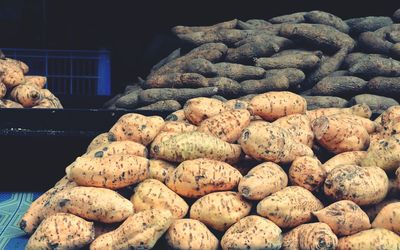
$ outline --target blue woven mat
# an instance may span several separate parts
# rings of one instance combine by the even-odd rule
[[[40,193],[16,193],[0,192],[0,250],[23,250],[28,240],[28,238],[23,231],[19,229],[19,223],[21,218],[28,208],[32,202],[34,200],[40,196]]]

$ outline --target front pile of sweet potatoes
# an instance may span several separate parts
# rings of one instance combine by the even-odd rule
[[[121,117],[107,133],[100,134],[89,145],[86,153],[79,157],[66,168],[66,175],[55,186],[33,202],[21,221],[20,226],[30,237],[26,249],[74,249],[84,247],[92,249],[149,249],[163,245],[172,249],[193,250],[220,249],[400,249],[400,203],[399,196],[400,160],[400,106],[392,106],[374,120],[370,120],[372,112],[366,104],[358,104],[348,108],[326,108],[307,110],[307,100],[299,95],[287,91],[276,92],[272,91],[257,95],[247,100],[231,100],[227,102],[205,97],[189,99],[182,109],[171,114],[165,118],[130,113]]]

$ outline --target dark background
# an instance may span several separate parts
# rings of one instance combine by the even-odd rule
[[[333,13],[344,19],[354,17],[372,15],[391,15],[400,5],[400,1],[319,1],[305,0],[245,1],[210,0],[194,1],[148,0],[116,0],[112,1],[90,0],[0,0],[0,14],[1,46],[5,47],[79,50],[80,49],[95,49],[105,48],[111,51],[112,67],[112,94],[120,93],[126,84],[136,80],[138,76],[145,77],[152,65],[180,45],[169,29],[176,25],[209,25],[219,22],[236,18],[244,20],[255,18],[267,19],[277,15],[286,14],[298,11],[307,11],[317,9]]]

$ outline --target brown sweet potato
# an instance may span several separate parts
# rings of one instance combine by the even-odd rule
[[[171,248],[179,250],[191,249],[212,250],[218,250],[219,241],[209,229],[201,222],[197,220],[189,219],[180,219],[174,221],[169,228],[165,236],[167,243]]]
[[[149,178],[158,180],[162,182],[165,182],[167,177],[172,174],[176,166],[168,162],[162,160],[158,160],[153,159],[149,160]]]
[[[271,23],[262,19],[250,19],[245,22],[238,20],[237,25],[238,28],[245,30],[254,30],[263,29],[268,27],[272,25]]]
[[[382,96],[375,95],[369,94],[359,94],[361,95],[354,96],[349,102],[350,105],[363,104],[364,104],[368,105],[371,110],[373,114],[380,114],[382,113],[390,107],[393,106],[399,105],[399,103],[395,100],[394,99]]]
[[[19,103],[24,107],[27,108],[32,107],[39,103],[42,99],[43,97],[41,93],[39,88],[34,85],[25,84],[21,84],[17,86],[11,91],[10,95],[12,99],[13,100]]]
[[[199,74],[206,77],[215,77],[217,73],[214,65],[209,61],[205,59],[201,58],[197,58],[190,61],[190,63],[186,65],[186,67],[185,72],[190,73],[194,73]],[[205,85],[203,86],[208,86],[206,85]]]
[[[352,151],[348,152],[345,152],[338,154],[331,158],[322,165],[322,166],[326,172],[327,173],[329,174],[335,167],[342,165],[356,165],[360,166],[362,159],[367,155],[367,151]]]
[[[249,36],[255,35],[259,33],[259,30],[250,30],[228,29],[212,29],[212,30],[192,32],[191,33],[177,34],[180,40],[181,40],[192,45],[198,46],[203,44],[212,43],[223,43],[229,45],[231,45]]]
[[[202,222],[208,226],[218,231],[224,231],[237,222],[242,218],[246,216],[250,213],[251,207],[251,203],[248,202],[236,192],[227,191],[225,192],[219,192],[211,193],[198,199],[191,207],[190,212],[190,218],[198,220]]]
[[[186,132],[192,132],[197,130],[197,127],[191,124],[185,122],[173,121],[168,121],[166,122],[165,122],[163,127],[160,132],[173,132],[177,133]]]
[[[184,106],[184,111],[186,119],[190,121],[193,125],[198,125],[204,120],[219,114],[227,109],[223,102],[212,98],[198,97],[199,98],[194,98],[187,101]]]
[[[365,91],[368,82],[360,78],[352,76],[338,76],[334,77],[325,77],[315,85],[312,89],[312,95],[330,95],[339,96],[346,95],[344,96],[350,95],[359,94]]]
[[[314,191],[318,191],[324,182],[326,177],[326,173],[321,164],[319,160],[315,158],[307,156],[299,157],[294,160],[291,165],[288,173],[289,179],[292,185],[299,186],[304,188],[312,192]]]
[[[221,240],[221,245],[223,250],[236,249],[280,249],[282,244],[281,229],[271,221],[262,217],[255,215],[251,215],[241,219],[227,230]]]
[[[139,95],[139,99],[142,104],[150,104],[155,102],[168,100],[183,101],[190,100],[188,99],[199,97],[205,97],[214,95],[218,93],[218,87],[205,87],[203,88],[199,88],[195,89],[189,88],[182,88],[178,89],[172,88],[160,88],[148,89],[141,91]]]
[[[152,249],[160,237],[166,232],[173,221],[172,213],[168,210],[151,209],[139,212],[129,217],[115,230],[100,236],[90,245],[90,250],[112,250],[135,249]]]
[[[25,248],[26,250],[49,249],[68,249],[81,248],[89,244],[93,241],[95,236],[94,231],[93,222],[89,222],[74,215],[63,213],[58,213],[43,220],[38,228],[30,238]]]
[[[400,76],[400,62],[396,60],[389,58],[382,58],[377,57],[373,58],[369,58],[367,59],[363,58],[355,63],[349,68],[349,72],[353,75],[360,75],[364,77],[377,77],[375,76],[393,77]]]
[[[247,110],[241,109],[237,109],[235,110],[228,110],[202,121],[197,130],[197,131],[209,134],[214,136],[224,141],[231,143],[237,141],[241,134],[243,130],[249,125],[250,121],[250,114]]]
[[[210,26],[176,26],[172,28],[172,32],[176,34],[182,34],[195,32],[206,31],[222,29],[232,29],[236,27],[238,19],[234,19],[232,20],[223,22]]]
[[[270,162],[265,162],[254,167],[240,180],[238,188],[239,193],[247,199],[252,200],[261,200],[270,195],[286,187],[288,183],[288,178],[286,174],[282,168],[278,165],[274,163]]]
[[[239,142],[244,152],[248,155],[257,160],[271,161],[277,163],[291,163],[296,157],[303,156],[313,156],[313,152],[310,148],[303,144],[296,142],[291,134],[287,130],[274,125],[268,124],[270,123],[260,121],[249,125],[243,132],[239,140]]]
[[[344,33],[349,33],[349,29],[350,29],[347,23],[345,22],[340,18],[330,13],[329,13],[322,11],[314,10],[316,11],[311,11],[307,13],[304,15],[305,21],[309,23],[322,24],[326,25],[331,26]]]
[[[235,96],[239,94],[241,90],[241,83],[240,85],[237,81],[224,77],[216,77],[212,78],[209,78],[208,81],[209,86],[216,87],[218,88],[218,94],[226,96],[234,95]]]
[[[345,237],[339,239],[339,243],[337,249],[342,250],[358,250],[369,249],[373,246],[374,249],[383,249],[387,250],[400,248],[400,237],[396,234],[386,229],[380,228],[374,228],[376,229],[371,229],[363,231],[353,235]]]
[[[222,62],[220,63],[213,64],[218,77],[226,77],[237,81],[241,81],[251,79],[258,79],[262,78],[265,73],[265,70],[259,67],[250,66],[242,65],[243,64],[227,63]]]
[[[325,195],[337,201],[340,200],[350,200],[354,202],[358,205],[370,205],[380,203],[386,196],[389,189],[389,181],[385,172],[381,169],[377,167],[361,167],[354,165],[340,165],[335,168],[328,174],[324,184],[324,191]],[[355,182],[359,185],[354,185]]]
[[[392,25],[385,26],[376,30],[377,31],[371,32],[365,32],[360,34],[358,38],[358,45],[366,51],[381,54],[390,54],[390,51],[394,44],[386,39],[388,33],[389,33],[393,31],[399,31],[400,29],[400,24],[390,24]]]
[[[295,13],[274,17],[268,20],[269,22],[274,23],[300,23],[305,22],[305,18],[304,17],[307,12],[297,12]]]
[[[141,107],[136,109],[138,111],[144,111],[163,112],[170,112],[180,110],[182,107],[180,103],[175,100],[162,100],[164,101],[159,101],[149,105]]]
[[[283,69],[275,69],[267,70],[265,74],[265,78],[267,78],[273,76],[285,76],[289,81],[289,86],[292,87],[298,87],[304,81],[306,77],[303,71],[293,68],[287,68]]]
[[[113,142],[110,142],[106,144],[103,144],[93,148],[92,150],[87,152],[83,157],[93,157],[100,158],[115,155],[129,155],[138,156],[142,157],[147,158],[148,154],[148,151],[146,147],[141,144],[131,141],[117,141]]]
[[[152,72],[157,70],[161,67],[170,62],[180,57],[181,55],[181,48],[178,48],[170,53],[169,55],[162,59],[151,68],[151,70]]]
[[[267,77],[263,79],[253,80],[248,80],[241,82],[241,92],[244,94],[249,94],[262,93],[270,91],[281,91],[289,89],[290,85],[288,78],[282,75],[274,75],[272,76],[267,76]]]
[[[339,201],[332,204],[319,211],[313,212],[313,215],[317,217],[319,221],[327,224],[337,236],[346,236],[354,234],[371,228],[371,224],[367,215],[357,204],[349,200],[342,200],[344,201]]]
[[[166,178],[166,185],[172,190],[181,196],[192,198],[197,198],[216,191],[228,191],[234,189],[238,184],[242,176],[238,170],[226,163],[214,160],[204,159],[206,158],[199,158],[199,159],[184,161]]]
[[[297,68],[303,70],[307,70],[311,69],[315,67],[319,64],[320,60],[318,56],[312,54],[308,55],[299,54],[295,55],[289,55],[283,56],[269,57],[265,58],[265,57],[255,59],[255,66],[260,67],[266,69],[276,69],[293,68]]]
[[[146,88],[175,88],[206,87],[208,86],[208,82],[205,77],[197,73],[169,73],[171,74],[160,75],[156,75],[146,80],[145,85]]]
[[[47,77],[43,76],[25,76],[25,84],[31,84],[36,85],[38,88],[43,89],[47,82]]]
[[[391,18],[386,16],[369,16],[365,17],[354,18],[348,19],[344,21],[349,25],[350,29],[350,33],[355,34],[359,34],[363,32],[372,31],[374,31],[380,28],[393,24],[393,22]]]
[[[303,96],[303,98],[305,98],[307,102],[307,109],[309,110],[313,110],[323,108],[346,108],[348,101],[342,98],[331,96]],[[355,103],[358,104],[360,103]]]
[[[399,88],[400,82],[400,77],[385,77],[377,76],[379,77],[375,77],[370,80],[369,81],[367,86],[369,91],[374,94],[397,97],[400,93],[400,86]]]
[[[130,113],[132,114],[126,114],[119,118],[119,119],[109,131],[109,137],[115,140],[121,141],[128,140],[140,143],[146,146],[151,142],[160,131],[164,125],[164,121],[161,117],[157,116],[152,116],[148,117],[138,114]]]
[[[311,125],[310,119],[306,115],[298,114],[293,114],[291,115],[285,116],[278,119],[271,124],[285,129],[290,133],[292,134],[293,138],[295,141],[303,144],[306,145],[311,148],[313,144],[314,136],[314,134],[312,130]]]
[[[291,228],[312,220],[312,213],[323,208],[322,204],[310,191],[298,186],[289,186],[265,198],[257,204],[257,213],[260,215],[269,219],[281,228]]]

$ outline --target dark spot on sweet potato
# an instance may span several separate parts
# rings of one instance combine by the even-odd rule
[[[103,151],[98,151],[93,155],[97,158],[102,158],[104,154]]]

